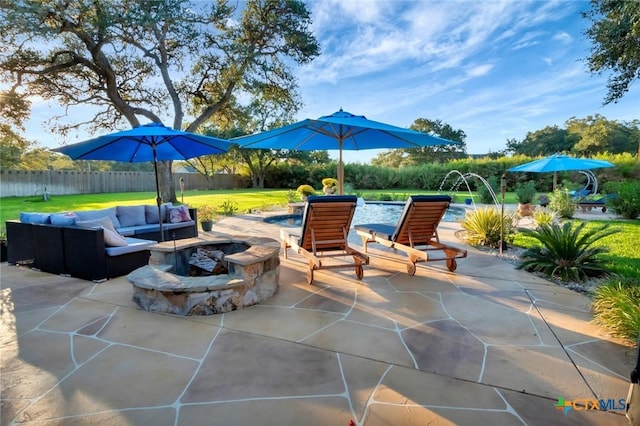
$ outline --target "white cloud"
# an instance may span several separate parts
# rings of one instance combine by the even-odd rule
[[[560,42],[565,44],[569,44],[573,41],[573,37],[564,31],[560,31],[553,36],[553,40],[560,41]]]

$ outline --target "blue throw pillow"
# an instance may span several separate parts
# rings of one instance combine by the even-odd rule
[[[159,223],[158,209],[157,205],[145,205],[145,215],[147,224],[154,224]],[[161,206],[161,215],[163,219],[163,223],[167,221],[167,209],[172,206],[172,203],[162,203]]]
[[[146,224],[145,210],[145,206],[141,205],[135,206],[117,206],[117,212],[118,218],[120,222],[121,227],[126,227],[137,226]]]
[[[67,212],[63,213],[59,213],[50,215],[50,220],[53,225],[62,226],[71,226],[75,225],[76,220],[78,216],[73,212]]]
[[[24,223],[41,224],[50,224],[50,213],[27,212],[20,212],[20,221]]]

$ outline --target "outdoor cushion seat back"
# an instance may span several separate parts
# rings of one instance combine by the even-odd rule
[[[297,243],[300,247],[311,252],[321,251],[344,250],[347,245],[346,236],[350,228],[357,203],[357,197],[349,195],[341,196],[310,196],[307,201],[303,215],[302,225],[302,233]]]
[[[429,244],[433,239],[437,240],[437,228],[444,215],[449,207],[452,197],[436,195],[432,196],[428,195],[415,195],[409,197],[399,220],[391,237],[392,241],[413,247],[414,246]]]

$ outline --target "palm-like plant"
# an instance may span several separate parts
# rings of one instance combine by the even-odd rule
[[[499,247],[501,232],[500,234],[501,225],[503,228],[503,237],[505,241],[510,241],[510,236],[513,230],[514,215],[506,212],[502,219],[501,214],[497,209],[491,207],[486,207],[468,211],[460,222],[464,231],[464,238],[469,244],[495,247]]]
[[[517,268],[543,273],[550,277],[557,277],[566,281],[583,281],[589,277],[594,277],[606,275],[607,271],[604,267],[604,262],[599,255],[607,252],[608,248],[602,246],[592,247],[595,242],[619,231],[611,228],[606,224],[583,232],[586,222],[579,223],[576,227],[570,222],[566,222],[562,226],[556,223],[543,224],[534,230],[526,229],[521,231],[540,242],[543,246],[531,247],[522,254],[522,262]]]

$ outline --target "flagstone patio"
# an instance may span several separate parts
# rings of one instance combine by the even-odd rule
[[[623,411],[565,410],[554,407],[562,397],[567,401],[625,398],[636,351],[591,322],[589,298],[522,271],[492,255],[469,248],[469,257],[459,261],[456,273],[448,272],[443,262],[420,263],[415,276],[407,275],[401,253],[370,245],[371,262],[359,282],[351,269],[316,272],[313,286],[306,284],[304,257],[292,255],[280,265],[279,293],[255,306],[219,315],[182,317],[141,311],[132,301],[132,285],[123,277],[98,284],[2,264],[0,269],[2,288],[1,358],[1,424],[105,424],[109,425],[292,424],[344,425],[434,424],[627,425]],[[263,214],[225,218],[215,229],[233,235],[278,238],[279,227],[262,222]],[[454,234],[457,224],[442,223],[439,229],[440,239],[461,246]],[[352,235],[353,245],[359,245],[359,237]]]

